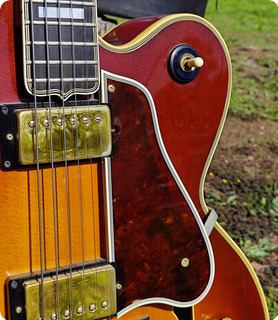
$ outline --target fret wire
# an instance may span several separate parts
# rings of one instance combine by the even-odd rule
[[[86,64],[93,65],[98,65],[98,61],[96,60],[78,60],[74,61],[70,60],[65,60],[61,61],[57,60],[50,60],[49,63],[51,65],[58,65],[62,64],[69,65],[74,64],[72,63],[79,65],[88,65]],[[25,63],[28,65],[32,65],[33,63],[37,65],[44,65],[49,62],[42,60],[31,61],[30,60]]]
[[[81,83],[88,81],[87,86],[87,93],[90,94],[96,91],[99,85],[99,65],[97,49],[98,48],[97,35],[96,4],[85,0],[85,2],[73,0],[72,2],[67,0],[33,0],[31,3],[30,0],[23,0],[25,10],[23,19],[24,37],[24,43],[26,50],[25,63],[26,72],[24,75],[27,89],[32,95],[34,92],[34,81],[32,73],[32,66],[38,67],[38,72],[43,73],[47,72],[46,65],[56,68],[64,64],[56,59],[58,59],[56,50],[51,52],[51,56],[52,60],[47,61],[42,50],[46,46],[51,49],[58,46],[65,50],[68,60],[63,61],[66,68],[76,65],[76,74],[68,74],[68,78],[65,80],[67,93],[59,88],[63,88],[61,76],[53,68],[53,79],[51,79],[51,95],[57,95],[64,99],[68,99],[68,97],[74,94],[85,94],[84,89]],[[56,30],[51,30],[50,27],[57,28],[57,25],[61,30],[61,27],[66,28],[71,27],[73,32],[79,28],[83,29],[84,35],[88,33],[87,38],[78,38],[76,35],[76,40],[80,39],[82,42],[71,39],[63,35],[58,39],[54,37]],[[29,11],[36,11],[39,6],[45,7],[47,17],[48,15],[47,8],[56,8],[59,20],[52,18],[45,17],[41,19],[37,17],[30,19],[29,15]],[[62,18],[59,11],[64,9],[75,10],[75,8],[84,8],[85,12],[85,18],[83,21],[70,18]],[[38,94],[45,97],[48,93],[46,76],[41,74],[41,78],[36,82],[40,87]],[[39,36],[41,33],[40,28],[45,25],[45,19],[47,19],[47,32],[51,31],[52,41],[48,41],[43,37]],[[41,60],[33,60],[30,52],[32,45],[41,57]],[[90,67],[91,77],[87,79],[83,71],[87,64]],[[38,40],[31,42],[37,38],[30,37],[30,31],[33,27]],[[93,13],[87,16],[88,10]],[[91,52],[84,51],[87,47]],[[70,56],[68,50],[72,51]],[[67,68],[65,72],[70,72]],[[73,85],[76,81],[77,86]],[[86,55],[89,55],[88,61]],[[79,48],[83,50],[82,53]]]
[[[88,22],[84,23],[80,22],[70,22],[64,21],[60,23],[56,21],[50,21],[49,20],[48,25],[53,26],[61,25],[62,26],[68,26],[87,27],[91,27],[95,28],[97,27],[96,23],[91,22],[93,23]],[[33,22],[33,25],[45,25],[44,21],[37,20]],[[30,21],[26,21],[25,25],[28,26],[32,23]]]
[[[85,6],[92,7],[96,7],[95,3],[91,2],[73,1],[71,1],[71,4],[75,6],[80,6],[84,7]],[[44,5],[45,2],[42,0],[35,0],[31,1],[34,3],[38,3]],[[57,4],[57,1],[55,0],[48,0],[47,3],[48,4]],[[60,1],[60,4],[64,5],[68,5],[70,3],[67,1]],[[29,4],[31,2],[28,0],[25,1],[25,3]]]
[[[84,82],[84,78],[63,78],[63,81],[66,82],[74,82],[72,81],[80,82]],[[43,78],[39,79],[35,79],[36,84],[37,83],[47,83],[48,79]],[[50,82],[53,83],[57,82],[61,82],[62,79],[60,78],[54,78],[50,79]],[[86,78],[87,81],[96,81],[99,79],[97,78]],[[30,83],[34,82],[35,81],[32,79],[27,79],[27,82]]]
[[[50,42],[42,41],[33,41],[33,44],[36,46],[43,46],[47,44],[49,46],[56,46],[60,45],[65,46],[86,46],[84,45],[91,47],[96,47],[97,45],[97,43],[93,43],[79,42],[69,42],[63,41],[65,42],[53,41],[48,41]],[[26,41],[26,45],[29,46],[31,46],[32,42],[30,41]]]

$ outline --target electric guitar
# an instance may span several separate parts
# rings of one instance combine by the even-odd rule
[[[115,28],[102,39],[97,37],[97,13],[95,1],[40,0],[8,1],[0,8],[1,42],[0,82],[2,90],[0,95],[1,153],[1,204],[0,279],[2,286],[0,297],[0,312],[5,319],[15,320],[54,319],[103,319],[120,318],[128,320],[157,319],[267,319],[267,310],[261,287],[253,271],[241,252],[216,223],[217,216],[213,210],[208,210],[203,199],[204,178],[222,129],[227,110],[231,87],[231,68],[228,51],[219,33],[204,19],[188,14],[132,20]]]

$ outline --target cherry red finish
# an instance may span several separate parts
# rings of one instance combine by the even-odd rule
[[[182,21],[172,24],[164,29],[150,41],[135,51],[126,53],[108,53],[104,48],[100,47],[101,61],[101,67],[105,70],[134,79],[145,85],[153,97],[155,104],[163,140],[166,148],[175,167],[183,168],[178,173],[184,182],[186,188],[198,209],[202,218],[206,217],[201,207],[199,196],[199,186],[204,167],[215,138],[223,115],[228,89],[228,82],[229,78],[227,60],[221,44],[210,29],[194,21]],[[168,61],[171,51],[177,46],[184,43],[192,46],[204,60],[204,64],[195,80],[187,84],[180,84],[172,80],[168,70]],[[117,28],[112,33],[117,39]],[[113,41],[108,33],[108,41]]]
[[[202,201],[199,194],[201,177],[223,115],[229,83],[227,57],[219,40],[207,26],[189,20],[174,23],[161,31],[148,42],[133,52],[106,54],[106,48],[100,48],[102,69],[131,78],[145,85],[153,97],[157,112],[162,136],[168,153],[176,169],[199,212],[200,216],[204,218],[206,213],[202,210]],[[210,237],[215,257],[216,274],[212,289],[202,301],[194,307],[194,320],[213,320],[228,317],[232,319],[267,319],[267,311],[260,291],[261,289],[254,273],[250,272],[240,256],[239,249],[231,246],[227,237],[223,231],[218,228],[213,231]],[[168,72],[168,60],[170,52],[182,42],[193,46],[204,60],[204,64],[195,80],[188,84],[182,85],[174,82]],[[120,26],[104,38],[114,45],[120,38],[123,44],[129,42],[116,34],[125,30],[124,26]],[[148,26],[148,19],[142,19],[141,25],[145,22]],[[133,30],[131,21],[128,26]]]

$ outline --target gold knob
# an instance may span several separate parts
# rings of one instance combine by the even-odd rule
[[[192,58],[188,60],[187,61],[186,63],[188,67],[193,68],[197,68],[195,67],[199,68],[203,66],[204,62],[202,58],[200,57],[195,57],[197,58]]]
[[[180,64],[181,67],[184,72],[189,73],[195,70],[195,68],[199,68],[203,66],[204,62],[204,60],[200,57],[194,57],[194,56],[190,54],[186,54],[181,57]]]

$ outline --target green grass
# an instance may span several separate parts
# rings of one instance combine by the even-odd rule
[[[236,43],[241,44],[251,39],[253,45],[260,45],[267,46],[272,45],[278,47],[277,38],[278,40],[278,6],[273,2],[269,0],[218,0],[218,6],[217,10],[215,9],[217,0],[209,0],[205,16],[209,20],[218,28],[228,43]],[[272,41],[269,42],[270,38]]]
[[[243,0],[239,1],[233,0],[218,0],[218,7],[216,11],[215,6],[217,0],[209,0],[205,17],[218,29],[224,38],[230,50],[233,66],[233,87],[230,105],[230,114],[246,120],[255,120],[259,117],[274,120],[278,120],[278,61],[277,57],[278,41],[278,6],[273,2],[269,0]]]

